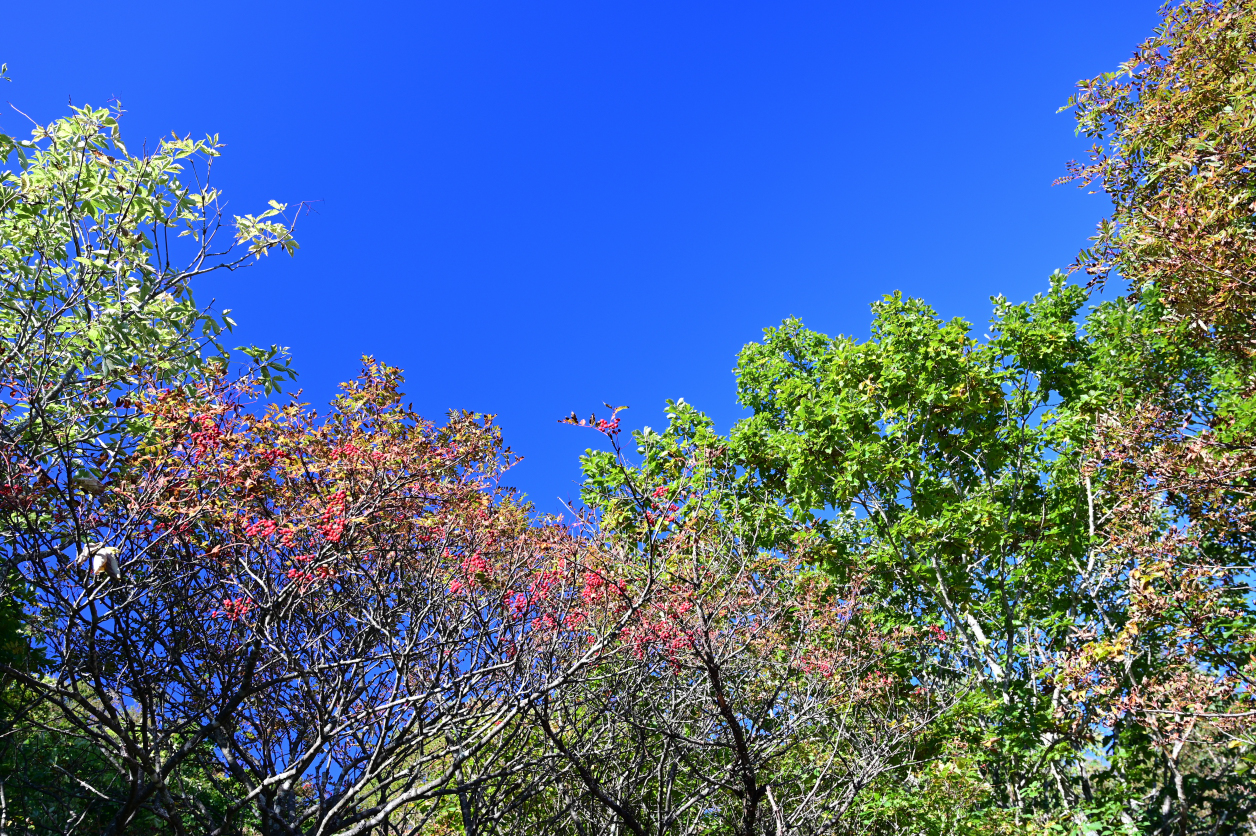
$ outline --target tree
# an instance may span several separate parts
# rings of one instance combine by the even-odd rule
[[[1054,716],[1062,695],[1050,678],[1049,660],[1066,638],[1070,618],[1101,617],[1108,604],[1085,596],[1076,560],[1084,557],[1088,533],[1084,490],[1077,475],[1076,422],[1053,413],[1054,402],[1075,393],[1087,351],[1072,320],[1085,294],[1056,277],[1050,293],[1018,307],[999,300],[986,344],[973,339],[962,321],[941,322],[925,304],[895,296],[875,305],[871,340],[829,339],[790,321],[743,350],[737,369],[740,402],[755,412],[732,430],[727,441],[737,458],[785,508],[791,520],[814,525],[827,543],[826,568],[839,579],[863,569],[880,620],[904,628],[935,629],[948,638],[948,652],[928,658],[918,674],[973,686],[984,705],[985,727],[977,742],[988,755],[986,776],[1000,804],[1034,813],[1073,803],[1077,788],[1065,787],[1065,774],[1086,743]]]
[[[760,504],[729,489],[739,479],[735,462],[713,432],[709,419],[684,403],[668,405],[673,422],[662,435],[647,430],[635,435],[642,459],[631,465],[616,442],[618,419],[585,422],[609,436],[614,450],[587,455],[585,500],[600,510],[603,535],[617,547],[597,572],[586,575],[581,597],[592,602],[619,599],[632,586],[623,573],[635,564],[656,583],[604,656],[552,698],[534,704],[532,715],[557,758],[549,801],[527,832],[669,834],[796,834],[832,832],[861,791],[879,776],[911,764],[919,734],[954,698],[911,661],[937,650],[936,632],[878,624],[865,597],[865,577],[857,570],[840,582],[815,570],[825,543],[811,526],[785,524],[775,503]]]
[[[195,380],[228,361],[218,337],[232,325],[228,316],[197,308],[189,283],[210,271],[239,269],[276,246],[291,253],[297,244],[278,217],[284,206],[276,204],[258,216],[235,217],[231,231],[219,208],[220,195],[210,184],[210,169],[220,147],[215,137],[200,142],[176,136],[162,141],[154,154],[131,155],[119,134],[119,112],[87,107],[46,126],[35,125],[30,141],[0,134],[0,453],[0,553],[5,604],[0,628],[5,746],[34,741],[12,722],[28,692],[13,686],[14,670],[29,677],[42,670],[41,647],[32,647],[26,619],[31,601],[22,564],[32,557],[13,537],[16,530],[37,520],[27,512],[51,493],[60,497],[62,516],[38,518],[45,547],[85,550],[78,512],[105,488],[148,430],[129,403],[138,380],[152,378],[176,385]],[[244,349],[264,383],[272,387],[291,374],[278,349]],[[72,762],[79,754],[40,744],[33,749],[10,748],[3,754],[7,774],[38,773],[28,759],[37,751]],[[178,179],[190,174],[196,185],[186,186]],[[49,797],[57,795],[52,782],[45,782]],[[11,791],[7,798],[10,812],[17,803]]]
[[[1072,178],[1102,187],[1115,209],[1078,261],[1100,286],[1112,274],[1129,282],[1132,327],[1121,350],[1124,384],[1103,410],[1086,468],[1107,487],[1109,511],[1102,551],[1128,585],[1128,607],[1120,624],[1094,625],[1090,640],[1079,645],[1070,673],[1079,688],[1106,693],[1112,712],[1134,719],[1166,757],[1179,807],[1171,818],[1185,828],[1221,818],[1244,819],[1256,805],[1253,795],[1228,789],[1233,780],[1249,782],[1256,759],[1256,620],[1251,585],[1256,559],[1252,530],[1256,439],[1252,337],[1256,314],[1252,275],[1254,247],[1252,208],[1256,193],[1250,162],[1256,131],[1252,122],[1256,44],[1256,8],[1249,2],[1185,2],[1166,8],[1162,25],[1118,71],[1081,83],[1073,100],[1079,131],[1097,140],[1087,165],[1073,165]],[[1192,793],[1207,800],[1188,804]]]
[[[1055,274],[1047,292],[1022,305],[996,297],[988,338],[897,293],[874,305],[870,339],[830,338],[791,318],[740,352],[737,398],[752,413],[725,435],[683,400],[669,404],[667,428],[634,433],[635,459],[619,447],[620,412],[586,421],[612,444],[583,458],[587,510],[571,524],[537,516],[500,482],[512,459],[488,418],[457,412],[440,428],[401,407],[400,372],[370,361],[322,420],[298,403],[259,411],[253,400],[288,373],[277,350],[250,350],[250,383],[229,384],[220,334],[231,322],[191,303],[189,281],[295,245],[278,212],[235,218],[234,245],[218,249],[217,193],[202,181],[218,143],[170,139],[153,156],[130,157],[118,138],[116,113],[83,109],[19,142],[0,136],[0,156],[19,165],[0,179],[0,543],[10,595],[0,615],[5,734],[0,821],[42,832],[306,833],[807,834],[981,833],[1248,834],[1256,808],[1256,598],[1253,248],[1256,4],[1190,0],[1165,7],[1163,24],[1120,71],[1084,83],[1070,104],[1096,148],[1069,176],[1105,189],[1115,209],[1078,261],[1097,289],[1119,276],[1130,292],[1083,311],[1090,293]]]
[[[48,492],[24,510],[12,536],[34,557],[23,564],[24,578],[36,597],[28,616],[48,657],[49,677],[11,672],[56,722],[33,712],[26,719],[45,735],[58,735],[108,764],[98,785],[82,777],[62,801],[60,820],[89,809],[101,832],[121,832],[147,816],[178,832],[234,833],[251,820],[262,834],[414,832],[443,813],[442,799],[476,792],[535,763],[522,720],[530,703],[554,691],[607,645],[583,618],[575,588],[591,544],[562,525],[532,525],[524,507],[497,481],[510,458],[490,421],[460,413],[439,429],[401,407],[398,372],[369,361],[361,379],[348,385],[322,422],[295,403],[258,417],[243,408],[250,391],[220,383],[189,390],[155,385],[136,404],[152,433],[114,488],[77,504],[84,545],[75,555],[44,540],[42,519],[68,515],[62,495]],[[569,626],[579,623],[582,643],[572,652]],[[116,558],[116,571],[94,557],[107,552]]]
[[[141,433],[133,414],[116,403],[143,376],[173,383],[195,377],[208,367],[227,362],[219,337],[232,323],[228,316],[199,308],[192,297],[192,280],[217,270],[236,270],[275,247],[293,253],[297,244],[278,217],[284,205],[273,203],[261,216],[234,216],[233,229],[224,233],[219,191],[210,185],[211,166],[221,147],[215,136],[199,141],[175,136],[161,141],[155,153],[133,156],[121,139],[117,111],[84,107],[47,126],[36,126],[29,141],[0,134],[0,163],[17,166],[0,174],[0,384],[7,396],[0,404],[0,428],[12,454],[22,454],[56,489],[92,492]],[[277,350],[247,349],[268,389],[290,373]],[[185,185],[178,178],[190,174],[196,186]],[[10,495],[22,486],[6,485]]]
[[[5,454],[34,469],[41,491],[92,493],[100,489],[114,464],[131,451],[144,430],[125,406],[126,394],[141,376],[152,375],[172,383],[193,378],[226,357],[218,338],[231,319],[196,307],[189,282],[214,270],[236,270],[275,246],[293,252],[297,243],[276,217],[284,207],[276,203],[260,216],[235,217],[231,241],[223,241],[219,194],[209,183],[212,160],[219,154],[217,140],[163,139],[154,155],[131,156],[119,135],[119,112],[85,107],[47,126],[36,126],[29,141],[0,134],[0,165],[16,167],[0,172],[0,440]],[[247,349],[268,386],[290,373],[276,349]],[[0,513],[22,506],[35,488],[31,483],[4,482],[0,484]],[[195,189],[178,181],[187,167],[197,182]]]
[[[1256,236],[1252,221],[1256,177],[1249,164],[1256,138],[1253,97],[1256,92],[1256,18],[1251,2],[1192,0],[1165,6],[1161,25],[1118,70],[1081,83],[1066,107],[1075,111],[1079,133],[1096,140],[1086,164],[1072,163],[1065,181],[1076,180],[1083,186],[1098,184],[1112,201],[1114,213],[1100,224],[1093,247],[1082,251],[1077,263],[1100,286],[1113,273],[1128,282],[1135,299],[1144,287],[1155,286],[1162,301],[1164,325],[1183,323],[1179,336],[1237,358],[1251,359],[1256,312],[1256,287],[1250,278],[1256,263]]]
[[[1018,306],[997,298],[988,341],[975,340],[962,320],[943,322],[922,302],[892,296],[875,305],[872,338],[865,342],[816,334],[792,319],[743,350],[737,368],[740,402],[754,412],[723,438],[706,427],[693,432],[691,408],[673,404],[668,434],[684,434],[704,457],[723,456],[725,479],[705,502],[730,519],[735,508],[764,547],[784,550],[804,530],[814,541],[801,561],[823,569],[840,590],[856,584],[867,622],[890,634],[931,634],[942,639],[929,651],[906,654],[900,682],[927,683],[951,710],[918,730],[911,742],[913,757],[925,761],[905,769],[905,783],[970,801],[965,825],[975,832],[1032,827],[1132,827],[1151,832],[1175,832],[1189,820],[1204,828],[1242,827],[1251,798],[1239,773],[1244,753],[1215,746],[1175,753],[1119,708],[1118,697],[1078,676],[1077,653],[1127,626],[1136,613],[1125,554],[1112,554],[1104,541],[1118,509],[1114,471],[1096,469],[1091,457],[1095,428],[1136,377],[1183,368],[1164,356],[1131,358],[1132,338],[1152,327],[1141,304],[1118,300],[1095,308],[1082,328],[1076,320],[1087,293],[1056,275],[1050,292]],[[599,506],[609,527],[619,530],[633,521],[606,457],[586,457],[590,501]],[[853,806],[844,826],[881,828],[886,816],[904,826],[895,787],[881,780]],[[667,484],[687,485],[678,464],[695,458],[650,441],[642,436],[642,470]],[[1123,672],[1126,683],[1163,674],[1163,659],[1130,659]],[[1175,781],[1172,770],[1184,757],[1192,761],[1193,781]],[[1171,534],[1172,519],[1157,518],[1159,536]]]

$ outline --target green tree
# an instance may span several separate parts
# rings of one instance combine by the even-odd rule
[[[1207,360],[1157,336],[1155,296],[1104,303],[1077,322],[1088,293],[1056,274],[1047,293],[1018,306],[997,297],[987,340],[977,340],[962,320],[943,321],[923,302],[894,295],[875,305],[871,339],[828,338],[791,319],[742,351],[737,368],[739,401],[754,413],[722,437],[712,431],[639,433],[640,471],[686,484],[675,439],[679,434],[730,460],[739,476],[709,502],[713,508],[754,507],[763,538],[783,544],[801,528],[819,538],[812,558],[839,582],[859,577],[865,599],[877,602],[870,618],[886,629],[929,631],[940,639],[934,652],[916,656],[904,679],[967,695],[914,748],[924,764],[907,769],[907,783],[880,783],[857,813],[867,826],[898,828],[907,809],[945,811],[940,828],[1051,828],[1159,832],[1244,826],[1251,793],[1244,789],[1241,754],[1215,745],[1168,748],[1135,719],[1115,710],[1127,689],[1088,689],[1077,673],[1077,649],[1122,631],[1131,618],[1131,569],[1104,539],[1117,501],[1108,485],[1118,474],[1091,461],[1096,426],[1119,405],[1133,382],[1159,375],[1181,381],[1200,378]],[[586,455],[586,500],[601,509],[606,524],[623,529],[633,523],[611,491],[617,480],[607,454]],[[1125,684],[1155,676],[1165,660],[1147,654],[1122,657]],[[907,786],[938,804],[895,802]],[[692,407],[672,405],[672,422],[695,423]],[[1190,759],[1192,781],[1175,780],[1173,771]],[[1173,516],[1159,514],[1159,532],[1171,531]]]
[[[276,203],[258,216],[236,216],[230,224],[219,211],[220,193],[210,185],[212,166],[221,146],[217,139],[163,138],[155,153],[133,156],[121,139],[117,111],[83,107],[47,126],[36,126],[29,141],[0,134],[0,165],[11,166],[0,174],[0,370],[0,429],[10,454],[25,456],[53,487],[98,490],[102,477],[141,432],[123,396],[145,374],[171,383],[199,376],[207,366],[222,366],[229,355],[218,339],[233,324],[227,314],[200,308],[192,297],[192,281],[213,271],[238,269],[273,248],[294,252],[296,241],[277,217],[285,207]],[[255,361],[262,380],[273,386],[290,374],[279,349],[241,349]],[[8,503],[20,501],[21,485],[6,485]]]

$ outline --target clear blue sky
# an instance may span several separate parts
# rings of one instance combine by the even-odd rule
[[[406,369],[414,406],[433,418],[454,407],[497,413],[512,446],[526,457],[512,477],[546,511],[576,492],[578,454],[601,437],[555,423],[565,413],[628,403],[627,425],[661,424],[663,399],[684,396],[727,426],[738,418],[731,371],[738,348],[789,315],[827,333],[867,334],[869,302],[896,288],[984,326],[992,293],[1023,299],[1044,288],[1051,269],[1067,266],[1107,207],[1101,198],[1049,183],[1086,149],[1067,114],[1055,114],[1077,79],[1115,68],[1154,27],[1158,0],[853,3],[760,2],[231,2],[213,3],[62,3],[47,9],[57,20],[8,27],[0,52],[14,80],[0,95],[44,123],[65,113],[65,105],[122,100],[128,144],[170,132],[218,133],[229,146],[216,174],[236,213],[257,211],[268,200],[321,199],[317,215],[301,220],[297,258],[271,257],[254,269],[210,281],[197,295],[235,309],[241,342],[290,345],[308,400],[323,404],[366,352]],[[6,109],[0,128],[25,134],[25,119]]]

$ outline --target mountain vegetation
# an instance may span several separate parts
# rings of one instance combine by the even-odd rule
[[[199,277],[298,249],[284,204],[229,217],[210,179],[219,141],[172,137],[137,157],[123,144],[117,111],[84,107],[22,139],[0,135],[0,820],[0,833],[219,836],[501,834],[746,836],[996,834],[1233,835],[1256,833],[1256,47],[1256,2],[1187,0],[1165,6],[1159,27],[1118,70],[1081,83],[1067,104],[1093,148],[1061,178],[1106,193],[1113,207],[1068,275],[1057,272],[1031,301],[994,298],[988,326],[941,318],[925,301],[893,294],[873,304],[869,339],[822,335],[789,318],[738,354],[736,398],[748,415],[723,434],[695,404],[668,402],[666,427],[621,431],[621,409],[564,421],[599,442],[583,456],[582,508],[574,519],[540,515],[508,485],[512,454],[490,416],[456,412],[435,424],[404,406],[402,373],[369,357],[323,415],[281,393],[292,372],[282,349],[226,346],[232,319],[193,300]]]

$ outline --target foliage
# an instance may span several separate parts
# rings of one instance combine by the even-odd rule
[[[914,789],[909,802],[899,784],[876,782],[872,797],[856,801],[854,815],[875,830],[909,827],[999,832],[1009,828],[1128,830],[1134,832],[1240,826],[1252,802],[1243,780],[1245,748],[1227,748],[1201,730],[1191,742],[1146,734],[1146,715],[1131,711],[1129,682],[1150,683],[1170,670],[1164,654],[1125,658],[1120,689],[1099,688],[1082,660],[1142,618],[1130,553],[1113,553],[1105,538],[1119,517],[1119,471],[1093,462],[1095,431],[1123,401],[1128,383],[1157,372],[1185,381],[1197,355],[1161,340],[1159,353],[1143,350],[1156,335],[1155,298],[1107,303],[1091,310],[1083,328],[1076,320],[1087,293],[1056,275],[1049,292],[1019,306],[996,298],[989,340],[975,340],[962,320],[942,321],[923,303],[894,295],[875,305],[871,339],[827,338],[789,320],[743,351],[737,369],[740,401],[754,412],[723,437],[689,404],[671,404],[667,430],[638,435],[640,463],[632,478],[663,481],[668,496],[695,496],[707,519],[751,519],[756,541],[780,550],[807,541],[804,563],[823,568],[836,584],[857,585],[866,623],[884,631],[933,635],[933,649],[904,657],[901,682],[928,683],[937,694],[967,695],[910,742],[918,762],[896,772]],[[602,509],[605,524],[640,541],[694,513],[688,506],[655,510],[606,452],[586,456],[586,500]],[[1246,658],[1245,644],[1217,636],[1209,670],[1202,655],[1191,670],[1214,677],[1218,646],[1238,662]],[[723,478],[695,490],[696,462],[719,462]],[[1173,519],[1161,513],[1152,520],[1161,536],[1171,536]],[[1183,759],[1192,761],[1193,781],[1173,777]],[[1233,596],[1217,595],[1213,607],[1236,606]],[[1213,688],[1241,694],[1241,687],[1219,680]]]
[[[276,247],[291,253],[297,246],[289,230],[276,218],[285,207],[275,203],[259,216],[238,216],[224,237],[219,191],[210,185],[211,168],[221,146],[216,137],[196,140],[174,136],[161,141],[155,153],[133,156],[121,139],[117,111],[84,107],[47,126],[36,126],[29,141],[0,135],[0,163],[16,166],[0,175],[0,387],[9,395],[0,405],[4,436],[53,480],[77,477],[79,489],[92,489],[137,435],[133,412],[117,412],[116,401],[143,375],[173,382],[197,375],[206,364],[226,362],[219,336],[233,324],[228,316],[197,307],[189,282],[215,270],[235,270]],[[267,350],[249,349],[264,385],[272,387],[289,372],[274,348]],[[179,178],[191,175],[196,185],[185,185]]]
[[[417,804],[446,796],[457,781],[473,784],[522,767],[498,741],[518,733],[527,694],[549,692],[570,673],[555,663],[568,634],[549,626],[569,623],[584,542],[556,525],[535,526],[497,478],[510,460],[492,423],[461,413],[439,429],[401,407],[396,371],[370,362],[360,380],[348,385],[322,422],[296,403],[257,417],[242,407],[250,390],[208,383],[192,391],[154,386],[136,404],[153,433],[114,488],[78,505],[78,541],[48,541],[43,520],[69,515],[59,493],[44,492],[18,518],[10,536],[25,548],[24,577],[36,596],[29,616],[49,657],[50,675],[17,677],[56,718],[56,733],[108,762],[108,783],[83,790],[116,801],[117,811],[103,832],[118,832],[143,814],[217,833],[230,822],[174,782],[189,769],[205,773],[233,816],[253,808],[263,835],[311,827],[321,833],[360,832],[402,817],[416,827],[437,808]],[[584,642],[570,665],[599,652],[604,642]],[[474,756],[478,774],[465,774]]]
[[[1094,248],[1083,251],[1078,262],[1098,283],[1114,272],[1126,280],[1135,292],[1154,285],[1164,300],[1168,320],[1186,324],[1185,334],[1239,357],[1251,357],[1256,295],[1250,276],[1256,263],[1256,240],[1252,219],[1256,180],[1249,163],[1256,146],[1256,17],[1250,0],[1219,2],[1193,0],[1166,7],[1160,27],[1119,70],[1082,83],[1068,105],[1076,112],[1079,133],[1097,140],[1086,164],[1072,163],[1068,179],[1101,186],[1113,203],[1113,215],[1100,224]]]
[[[50,676],[14,675],[56,719],[41,728],[108,762],[104,783],[82,790],[115,803],[117,811],[102,832],[119,832],[145,815],[212,833],[230,827],[230,817],[252,809],[264,835],[311,827],[323,833],[360,832],[402,817],[415,827],[436,810],[416,803],[445,797],[456,780],[471,784],[521,768],[496,741],[517,733],[527,694],[551,691],[569,672],[553,666],[567,634],[548,625],[568,623],[585,542],[554,525],[535,526],[497,478],[510,460],[490,422],[460,413],[439,430],[401,407],[396,371],[369,362],[361,380],[348,385],[322,422],[296,403],[257,417],[242,407],[250,390],[210,383],[191,391],[154,385],[136,405],[153,430],[114,488],[77,505],[78,541],[49,541],[45,521],[69,515],[60,493],[44,492],[12,520],[11,539],[24,549],[23,571],[36,599],[28,614],[48,657]],[[227,819],[178,786],[188,769],[206,774],[226,802]],[[597,640],[583,643],[572,665],[603,647]],[[478,774],[465,774],[475,756]]]
[[[911,660],[937,644],[929,632],[881,628],[870,622],[861,577],[841,584],[807,566],[820,539],[802,526],[776,546],[755,523],[763,515],[730,496],[725,486],[736,479],[731,457],[703,443],[714,437],[707,419],[683,404],[674,406],[675,421],[665,434],[637,433],[645,454],[641,467],[631,466],[618,448],[616,419],[587,422],[611,438],[616,451],[590,456],[588,498],[615,518],[603,531],[612,545],[601,574],[586,578],[583,599],[597,601],[616,595],[625,566],[648,566],[654,588],[602,657],[562,691],[536,705],[532,716],[557,754],[551,800],[523,830],[548,833],[737,834],[829,832],[844,815],[861,787],[910,760],[917,732],[947,707],[947,696],[922,679],[907,680]]]
[[[67,819],[55,820],[34,812],[47,798],[62,815],[82,789],[65,764],[80,764],[90,778],[101,763],[98,756],[75,745],[64,746],[46,707],[14,682],[44,672],[44,648],[33,642],[27,618],[35,601],[20,565],[29,556],[12,534],[37,518],[30,513],[42,496],[57,495],[67,514],[37,517],[44,542],[83,542],[78,511],[108,484],[147,431],[139,414],[128,406],[138,380],[150,378],[176,385],[222,367],[228,359],[218,337],[233,324],[227,316],[200,309],[192,298],[190,281],[211,271],[238,269],[276,246],[291,253],[297,245],[277,216],[284,208],[277,203],[261,215],[234,218],[234,229],[224,234],[219,193],[209,185],[211,166],[221,147],[215,137],[200,141],[174,136],[160,142],[155,153],[132,155],[120,137],[119,111],[86,107],[46,126],[36,125],[28,141],[0,134],[0,448],[6,461],[0,473],[0,536],[5,598],[0,620],[4,738],[4,827],[72,827],[90,828],[109,808],[93,797]],[[258,375],[271,387],[290,374],[278,350],[245,349]],[[196,186],[180,182],[190,174]]]
[[[1249,2],[1188,2],[1166,9],[1163,23],[1119,71],[1083,83],[1073,101],[1080,130],[1098,140],[1087,165],[1075,165],[1072,176],[1100,185],[1113,201],[1114,215],[1100,226],[1094,249],[1082,252],[1080,263],[1100,281],[1114,272],[1131,284],[1132,316],[1140,321],[1121,353],[1127,378],[1098,422],[1085,467],[1106,485],[1108,510],[1101,552],[1128,586],[1128,607],[1121,623],[1091,625],[1067,671],[1076,686],[1109,711],[1136,721],[1153,746],[1165,753],[1175,795],[1183,801],[1194,791],[1202,800],[1176,813],[1182,827],[1207,830],[1209,820],[1241,818],[1256,806],[1249,789],[1256,739],[1256,608],[1251,585],[1256,575],[1256,545],[1252,540],[1253,474],[1256,470],[1256,413],[1252,337],[1256,314],[1251,278],[1253,259],[1252,101],[1256,55],[1256,8]]]
[[[219,337],[232,324],[225,311],[218,316],[195,305],[189,283],[196,277],[221,269],[234,270],[276,247],[292,252],[297,244],[277,217],[284,207],[276,203],[260,215],[234,218],[234,231],[223,237],[219,192],[209,185],[211,166],[221,147],[215,136],[199,141],[174,136],[161,141],[155,153],[133,156],[121,139],[117,111],[84,107],[46,126],[36,125],[28,141],[0,134],[0,441],[6,454],[37,470],[42,490],[97,492],[119,460],[129,454],[144,431],[134,412],[121,407],[140,376],[153,376],[172,383],[200,376],[207,366],[227,362]],[[19,616],[9,605],[0,616],[0,642],[8,653],[24,657],[29,653]],[[277,349],[246,349],[267,386],[291,374]],[[27,484],[0,481],[0,514],[22,507],[29,499]],[[6,597],[25,594],[10,561],[3,573]],[[178,179],[190,173],[197,185],[185,185]]]
[[[254,369],[233,385],[220,337],[232,322],[192,303],[193,280],[296,245],[279,212],[235,218],[231,244],[214,244],[223,224],[207,174],[219,143],[170,138],[153,155],[131,157],[118,136],[116,112],[85,108],[20,142],[0,135],[0,186],[0,519],[7,599],[0,613],[1,826],[32,832],[559,834],[1230,834],[1251,833],[1256,805],[1256,557],[1253,250],[1256,3],[1189,0],[1165,7],[1162,25],[1120,70],[1082,83],[1070,105],[1095,148],[1067,177],[1104,189],[1114,208],[1077,264],[1093,277],[1088,291],[1056,273],[1046,292],[1021,305],[996,296],[987,336],[897,293],[874,304],[870,338],[827,337],[790,318],[739,354],[736,394],[750,415],[723,434],[692,404],[668,402],[668,426],[633,433],[635,454],[620,447],[621,407],[583,422],[611,443],[583,457],[585,510],[571,523],[538,516],[501,482],[513,459],[489,417],[456,412],[439,428],[402,406],[400,372],[370,360],[322,419],[302,404],[258,406],[289,373],[278,350],[247,349]],[[1129,283],[1125,297],[1085,306],[1112,276]]]

